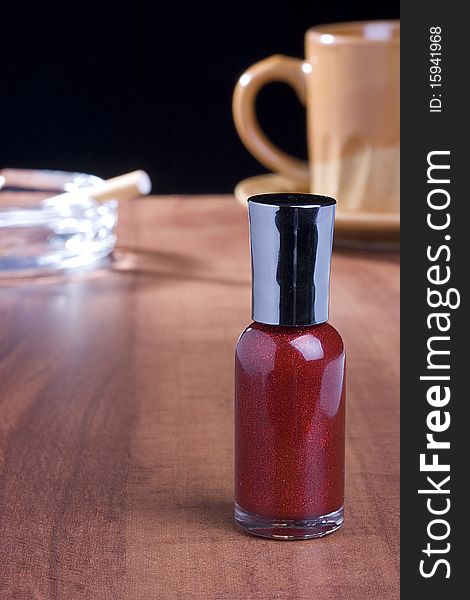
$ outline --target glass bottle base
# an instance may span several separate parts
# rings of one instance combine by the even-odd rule
[[[237,526],[244,531],[253,535],[268,538],[280,540],[302,540],[315,538],[324,536],[332,533],[342,526],[344,519],[344,508],[342,507],[335,511],[328,514],[307,519],[297,520],[286,519],[286,520],[264,517],[245,511],[237,504],[235,504],[234,520]]]

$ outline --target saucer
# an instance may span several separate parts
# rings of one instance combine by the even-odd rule
[[[335,239],[338,245],[374,247],[378,249],[398,249],[400,229],[400,213],[359,212],[355,213],[342,212],[337,210],[335,220]],[[295,193],[308,193],[304,183],[293,180],[276,172],[247,178],[236,185],[234,192],[239,203],[245,204],[249,196],[257,194],[290,192]]]

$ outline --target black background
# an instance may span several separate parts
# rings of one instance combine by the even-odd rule
[[[107,177],[136,168],[144,168],[153,176],[155,193],[187,192],[198,193],[231,191],[238,180],[265,171],[242,145],[233,126],[231,112],[231,95],[238,76],[251,64],[274,53],[303,57],[303,35],[308,27],[321,23],[348,20],[399,17],[399,5],[395,0],[310,2],[234,2],[190,3],[135,0],[115,3],[68,2],[57,5],[38,3],[2,3],[2,62],[0,86],[2,90],[0,166],[43,167],[87,171]],[[300,156],[306,156],[305,115],[294,93],[283,84],[271,84],[259,97],[260,120],[270,137],[285,149]]]

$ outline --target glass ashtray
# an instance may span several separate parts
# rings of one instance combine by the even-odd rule
[[[89,265],[111,254],[116,241],[115,229],[117,221],[117,200],[109,200],[101,203],[88,196],[82,189],[102,183],[102,179],[92,175],[69,172],[37,170],[3,169],[0,173],[0,277],[38,275]],[[56,200],[50,198],[63,193],[67,193]]]

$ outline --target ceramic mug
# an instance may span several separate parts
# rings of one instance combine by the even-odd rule
[[[240,78],[234,91],[233,112],[236,128],[247,149],[265,166],[288,177],[312,192],[333,196],[338,199],[338,209],[346,212],[397,213],[399,209],[399,145],[400,141],[399,112],[399,75],[400,29],[399,21],[373,21],[322,25],[308,30],[305,39],[306,61],[279,55],[275,55],[253,65]],[[273,81],[281,81],[291,85],[307,108],[308,163],[287,154],[272,144],[261,130],[256,116],[255,103],[257,94],[264,85]]]

